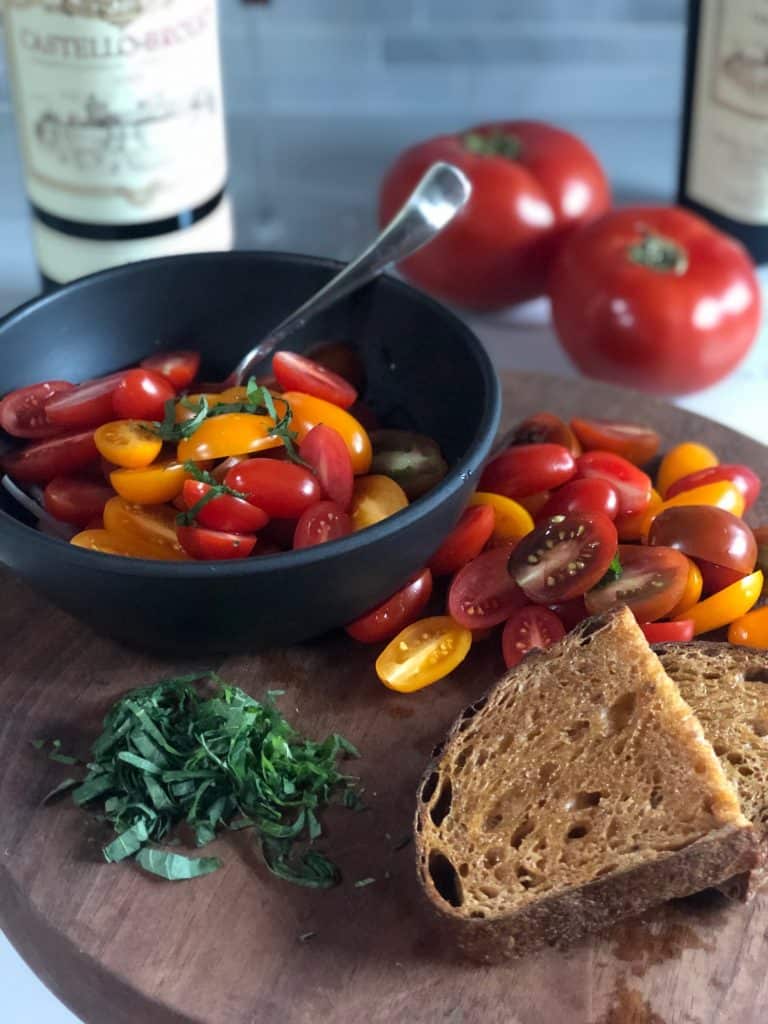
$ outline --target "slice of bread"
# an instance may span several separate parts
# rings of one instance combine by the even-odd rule
[[[430,902],[441,913],[459,947],[473,959],[488,963],[523,954],[542,944],[567,944],[583,934],[673,897],[685,896],[752,868],[757,862],[755,832],[740,810],[738,798],[694,715],[648,646],[631,613],[625,608],[585,622],[556,646],[529,655],[481,701],[466,710],[451,729],[442,752],[429,768],[420,787],[415,825],[419,877]]]
[[[704,642],[659,645],[654,648],[668,674],[676,683],[685,701],[691,706],[722,765],[726,775],[738,794],[742,811],[753,824],[760,840],[760,862],[752,871],[740,874],[720,888],[732,898],[749,899],[768,879],[768,684],[768,653],[719,642]]]

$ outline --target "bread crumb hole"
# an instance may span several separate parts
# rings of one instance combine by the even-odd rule
[[[722,757],[726,753],[727,747],[720,744],[714,744],[713,749],[717,757]]]
[[[583,791],[578,793],[573,797],[566,801],[565,807],[567,811],[580,810],[591,808],[599,805],[602,794],[598,791],[589,792]]]
[[[497,812],[487,816],[484,823],[484,831],[495,831],[503,821],[503,816]]]
[[[471,912],[470,917],[474,919],[484,919],[486,915],[483,911],[478,910]]]
[[[456,773],[460,772],[466,764],[467,760],[467,750],[461,750],[457,756],[454,763],[454,768]]]
[[[428,861],[428,871],[437,892],[446,902],[455,907],[459,907],[464,903],[458,875],[453,865],[444,854],[431,850]]]
[[[435,826],[439,827],[450,812],[452,801],[452,787],[450,779],[447,779],[443,785],[437,800],[430,810],[430,816]]]
[[[637,699],[635,692],[630,692],[623,695],[614,702],[608,710],[608,722],[613,732],[621,732],[627,727],[635,711]]]
[[[744,679],[748,682],[759,682],[768,683],[768,668],[756,667],[744,673]]]
[[[526,837],[534,831],[534,824],[529,818],[525,818],[521,824],[514,831],[510,839],[510,847],[518,849]]]
[[[760,719],[752,722],[752,731],[759,737],[765,737],[768,733],[768,719]]]
[[[735,766],[744,763],[744,758],[743,754],[737,751],[732,751],[727,754],[727,759],[729,763]]]
[[[424,803],[428,803],[436,791],[440,778],[439,772],[434,771],[422,786],[421,797],[421,801]]]
[[[483,862],[486,867],[490,868],[494,867],[500,863],[502,859],[504,851],[499,847],[490,847],[486,852],[483,859]]]
[[[649,801],[651,808],[657,808],[663,801],[663,794],[659,787],[654,787],[651,792],[649,799]]]
[[[469,865],[465,862],[459,866],[459,874],[462,878],[466,878],[469,873]]]
[[[566,834],[566,840],[574,840],[582,838],[586,836],[590,830],[589,824],[585,823],[578,823],[570,828]]]
[[[743,777],[751,777],[754,773],[752,769],[747,765],[740,765],[737,770],[739,775]]]
[[[589,721],[585,720],[579,720],[565,730],[566,734],[571,741],[577,741],[580,739],[589,731],[590,725]]]

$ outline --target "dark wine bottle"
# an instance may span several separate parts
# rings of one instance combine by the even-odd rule
[[[678,202],[701,215],[744,244],[758,263],[768,262],[768,2],[764,0],[689,0],[681,155],[679,173]]]

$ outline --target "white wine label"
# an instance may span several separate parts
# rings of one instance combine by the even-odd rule
[[[719,213],[745,223],[768,224],[768,0],[702,0],[692,108],[686,192],[689,197]]]
[[[10,73],[30,199],[46,212],[75,221],[119,225],[154,222],[200,206],[223,188],[227,174],[216,0],[5,0],[4,15]]]

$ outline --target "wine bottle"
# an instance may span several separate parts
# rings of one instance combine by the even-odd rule
[[[764,0],[689,0],[682,143],[677,201],[695,211],[744,243],[758,263],[768,262],[768,3]]]
[[[8,63],[38,264],[45,284],[56,285],[109,266],[173,253],[230,249],[233,243],[231,209],[227,195],[227,160],[221,80],[217,0],[5,0],[5,28]]]

